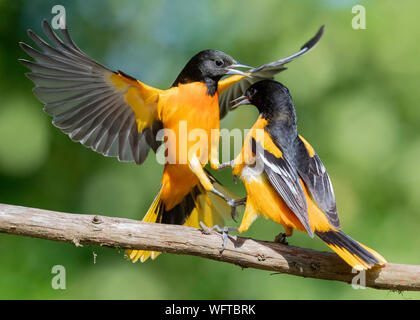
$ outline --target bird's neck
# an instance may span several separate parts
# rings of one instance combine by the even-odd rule
[[[221,78],[217,79],[210,78],[206,77],[202,82],[206,85],[207,89],[207,93],[208,95],[213,96],[216,94],[218,86],[218,82],[220,79]]]
[[[204,75],[200,69],[193,65],[187,64],[178,76],[172,85],[173,88],[181,84],[185,84],[195,82],[200,82],[205,84],[207,88],[207,95],[214,96],[217,91],[218,83],[222,76],[211,77]]]
[[[271,136],[278,146],[282,148],[283,150],[287,149],[293,145],[296,138],[298,134],[297,125],[297,120],[296,116],[294,112],[287,112],[277,111],[267,117],[267,128],[269,131]]]
[[[175,81],[172,86],[173,87],[179,86],[181,84],[185,84],[195,82],[200,82],[205,84],[207,88],[207,94],[211,96],[214,96],[217,91],[218,86],[218,82],[220,78],[216,79],[208,77],[191,77],[191,75],[179,77],[182,75],[180,75]]]
[[[297,134],[297,117],[294,108],[290,108],[289,106],[282,106],[284,107],[273,109],[268,109],[268,111],[264,111],[261,115],[263,118],[267,119],[268,126],[276,128],[280,128],[285,131]]]

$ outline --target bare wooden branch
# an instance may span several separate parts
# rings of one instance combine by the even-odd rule
[[[4,233],[71,243],[77,246],[84,245],[97,245],[118,248],[146,249],[179,254],[193,255],[234,264],[239,266],[272,271],[306,277],[339,281],[350,283],[355,275],[349,266],[342,261],[336,254],[289,246],[271,242],[261,241],[240,237],[231,236],[225,250],[221,255],[222,236],[217,233],[204,234],[201,230],[181,226],[145,223],[128,219],[91,215],[71,214],[10,205],[0,204],[0,233]],[[366,286],[371,288],[404,291],[420,291],[420,266],[389,263],[381,268],[375,268],[366,272]]]

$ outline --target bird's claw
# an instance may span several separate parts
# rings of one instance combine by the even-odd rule
[[[236,185],[238,181],[238,176],[237,175],[233,175],[233,180]]]
[[[234,221],[237,222],[236,218],[237,214],[236,211],[236,207],[239,205],[237,200],[233,199],[229,199],[225,202],[231,207],[231,216]]]
[[[231,216],[233,220],[233,221],[237,223],[236,217],[237,215],[236,210],[236,206],[232,206],[234,207],[231,207]]]
[[[218,170],[230,167],[233,168],[233,161],[234,160],[230,161],[220,164],[219,165],[217,169]]]
[[[281,244],[288,245],[288,242],[286,240],[287,235],[284,233],[280,233],[275,237],[274,242],[281,243]]]
[[[236,203],[235,199],[227,199],[226,201],[228,205],[232,207],[236,207]]]
[[[219,251],[219,253],[222,253],[225,249],[227,244],[228,234],[228,227],[223,227],[222,232],[222,236],[223,242],[222,247]]]
[[[237,222],[236,218],[237,216],[236,207],[247,204],[246,203],[246,198],[241,198],[243,199],[236,199],[238,200],[232,199],[227,199],[226,202],[231,208],[231,216],[234,221]]]
[[[222,253],[225,249],[226,247],[229,234],[230,231],[234,231],[237,232],[238,230],[239,229],[225,226],[222,228],[221,228],[217,225],[215,225],[212,227],[211,228],[207,226],[201,221],[200,222],[201,229],[204,234],[210,234],[211,231],[215,230],[220,233],[222,234],[222,241],[223,239],[222,247],[219,251],[219,253]]]

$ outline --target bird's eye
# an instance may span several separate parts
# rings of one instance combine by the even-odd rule
[[[254,96],[257,90],[254,88],[249,88],[248,90],[248,94],[250,97]]]
[[[218,59],[219,60],[215,60],[215,62],[216,66],[220,67],[223,66],[224,62],[222,60]]]

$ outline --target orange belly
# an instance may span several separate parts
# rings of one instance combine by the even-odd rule
[[[191,156],[196,155],[204,167],[209,160],[210,154],[212,134],[219,135],[219,112],[218,97],[217,93],[213,96],[207,95],[207,87],[201,83],[191,83],[170,89],[161,99],[158,106],[162,122],[165,129],[170,130],[165,135],[165,151],[166,158],[169,164],[165,164],[165,167],[162,179],[163,188],[161,198],[167,210],[172,208],[179,203],[198,183],[198,179],[188,166],[188,160]]]
[[[264,172],[256,175],[253,172],[252,168],[245,166],[241,173],[241,179],[244,183],[247,191],[247,206],[249,204],[254,208],[257,213],[282,225],[286,228],[292,228],[301,231],[306,231],[303,225],[294,213],[289,208],[285,202],[271,184]],[[312,199],[305,184],[300,180],[304,191],[306,200],[308,207],[308,217],[311,229],[323,232],[331,230],[335,230],[330,224],[327,218]]]
[[[196,186],[198,182],[198,178],[191,171],[187,165],[173,165],[169,164],[165,166],[162,181],[163,188],[161,194],[161,199],[165,205],[165,209],[169,210],[181,202],[188,193]]]
[[[249,167],[245,167],[242,172],[241,179],[245,185],[247,193],[247,201],[257,212],[257,213],[282,225],[286,228],[292,228],[301,231],[306,231],[300,220],[296,216],[289,208],[277,192],[271,185],[264,173],[255,176]]]

